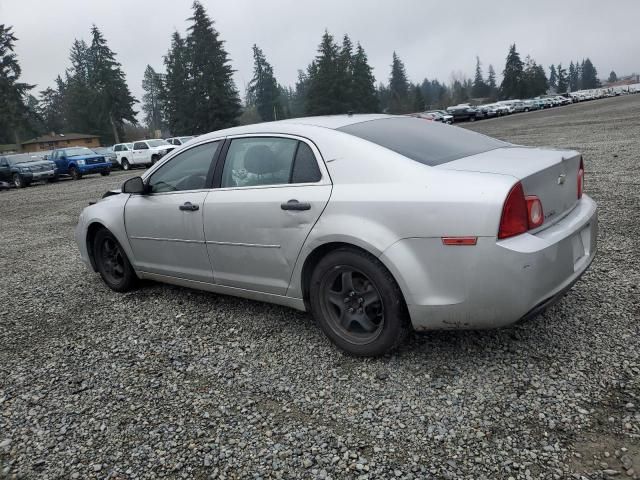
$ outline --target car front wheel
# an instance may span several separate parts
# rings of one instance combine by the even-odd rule
[[[127,171],[130,170],[130,166],[129,162],[125,159],[123,159],[121,165],[123,170]]]
[[[101,229],[95,236],[93,245],[94,259],[98,270],[104,282],[113,290],[119,292],[125,292],[131,290],[134,286],[137,279],[136,275],[123,249],[112,233],[105,229]]]
[[[310,300],[312,314],[330,340],[347,353],[358,356],[379,356],[391,351],[401,344],[410,329],[405,303],[400,289],[392,276],[379,260],[365,252],[350,248],[341,248],[330,253],[319,262],[312,274],[310,288]]]
[[[69,173],[73,180],[77,180],[81,179],[82,175],[81,174],[78,170],[77,168],[72,166],[72,167],[69,168]]]
[[[17,173],[13,175],[13,182],[16,188],[23,188],[27,186],[27,184],[23,178],[22,177],[22,176]]]

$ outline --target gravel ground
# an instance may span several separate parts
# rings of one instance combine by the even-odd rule
[[[537,319],[502,330],[477,332],[438,332],[415,336],[397,353],[378,360],[349,358],[333,348],[306,314],[275,306],[156,284],[122,295],[111,292],[79,262],[72,231],[81,209],[107,189],[119,185],[129,174],[117,174],[0,193],[0,477],[19,478],[306,478],[561,479],[639,478],[640,474],[640,344],[639,340],[640,230],[640,95],[598,101],[475,123],[471,128],[517,143],[576,148],[586,155],[586,191],[598,201],[601,221],[599,255],[590,270],[562,302]]]

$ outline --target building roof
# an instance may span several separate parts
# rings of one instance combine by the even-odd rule
[[[64,140],[75,140],[93,138],[98,138],[98,135],[85,134],[73,133],[66,133],[64,134],[45,135],[23,142],[22,141],[22,145],[52,142]]]

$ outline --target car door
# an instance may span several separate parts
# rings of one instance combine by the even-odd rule
[[[138,195],[131,195],[125,206],[125,225],[127,234],[134,256],[136,268],[145,272],[205,282],[213,282],[213,275],[207,251],[203,229],[203,221],[204,201],[209,191],[213,175],[213,167],[220,142],[215,141],[197,145],[180,153],[154,171],[145,182],[149,193]]]
[[[0,180],[3,181],[10,181],[11,179],[10,166],[7,159],[4,157],[0,157]]]
[[[148,161],[147,158],[149,155],[149,145],[145,142],[136,142],[133,144],[132,157],[132,162],[135,164],[143,164],[150,163],[150,158]]]
[[[332,185],[324,164],[316,147],[306,140],[285,136],[251,136],[234,138],[229,141],[224,162],[219,161],[216,172],[216,188],[205,198],[204,227],[207,247],[212,264],[216,283],[222,285],[282,295],[286,293],[297,257],[307,237],[329,200]]]

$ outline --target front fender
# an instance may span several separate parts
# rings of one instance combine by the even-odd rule
[[[90,227],[95,224],[98,224],[109,230],[116,238],[125,252],[129,260],[135,268],[133,253],[127,237],[124,222],[124,208],[129,197],[128,193],[110,196],[102,199],[96,203],[85,208],[81,213],[75,234],[77,244],[83,261],[88,265],[95,269],[91,262],[87,242],[87,237]]]

